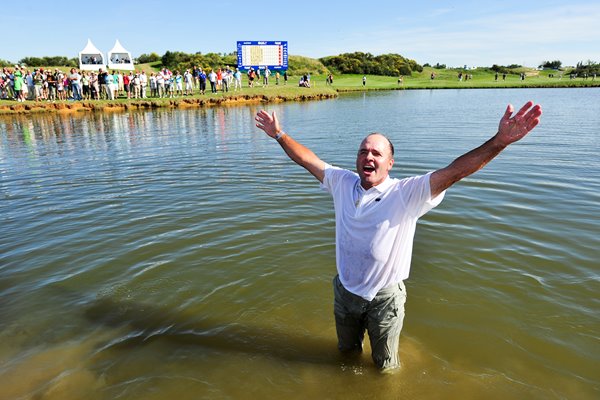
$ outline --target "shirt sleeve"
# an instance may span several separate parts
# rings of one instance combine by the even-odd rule
[[[426,173],[428,174],[405,179],[401,181],[402,190],[405,194],[404,198],[408,209],[416,218],[420,217],[441,203],[445,194],[445,190],[433,199],[431,195],[430,178],[432,172]]]
[[[326,164],[324,171],[324,177],[323,181],[320,185],[321,189],[333,195],[335,191],[339,190],[342,185],[346,179],[350,179],[353,183],[357,176],[358,175],[348,170]]]
[[[334,176],[339,168],[333,166],[329,164],[325,163],[324,172],[324,177],[322,183],[320,183],[320,188],[325,191],[331,194],[333,190],[333,185],[336,180]]]

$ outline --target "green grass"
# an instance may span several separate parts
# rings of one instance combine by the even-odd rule
[[[99,111],[109,109],[116,110],[157,108],[166,107],[192,107],[233,104],[247,101],[265,103],[287,101],[299,101],[323,99],[337,97],[337,92],[333,88],[322,85],[310,88],[302,88],[288,81],[288,85],[283,85],[283,78],[280,85],[270,84],[267,88],[257,84],[252,88],[248,87],[247,82],[243,82],[242,90],[235,92],[231,90],[227,92],[210,93],[210,87],[205,95],[200,95],[196,89],[194,95],[163,98],[131,99],[122,96],[114,100],[86,100],[75,102],[71,100],[50,102],[44,101],[27,101],[23,104],[13,100],[0,100],[0,115],[9,115],[17,113],[32,113],[51,112],[63,110],[80,111],[90,110]]]
[[[398,85],[398,77],[373,76],[367,75],[367,82],[364,88],[362,84],[362,75],[334,75],[334,89],[341,91],[370,90],[399,89],[436,89],[459,88],[509,88],[532,87],[600,87],[600,76],[593,81],[589,77],[587,81],[580,78],[572,80],[566,75],[559,79],[560,71],[538,71],[534,69],[523,68],[515,71],[527,73],[525,80],[521,80],[519,74],[508,74],[504,81],[500,73],[497,82],[495,78],[495,72],[487,69],[479,69],[466,71],[473,79],[458,81],[458,74],[462,70],[454,69],[439,70],[431,68],[424,68],[423,72],[403,77],[403,83]],[[325,75],[312,78],[319,82],[325,83]],[[435,79],[430,79],[433,71],[436,75]],[[553,78],[548,76],[554,74]]]
[[[431,68],[424,68],[423,72],[403,77],[403,82],[399,85],[397,77],[367,75],[366,87],[362,85],[362,74],[334,75],[333,87],[326,84],[326,74],[311,74],[312,88],[298,88],[299,76],[290,76],[287,85],[283,85],[283,77],[280,78],[280,85],[275,85],[274,75],[270,79],[271,84],[267,87],[258,84],[253,88],[249,88],[244,74],[242,80],[243,90],[234,92],[212,94],[208,92],[201,96],[196,89],[193,96],[182,96],[174,98],[151,98],[142,100],[128,99],[121,97],[113,101],[100,100],[88,101],[88,108],[99,109],[106,107],[128,107],[127,104],[143,107],[177,107],[180,102],[194,102],[209,105],[222,104],[222,100],[247,100],[265,102],[319,99],[335,97],[338,92],[376,90],[431,89],[466,88],[519,88],[542,87],[600,87],[600,78],[584,80],[580,78],[572,80],[566,75],[559,79],[560,71],[539,71],[534,69],[522,68],[517,72],[525,72],[527,76],[525,80],[521,80],[518,74],[508,74],[504,81],[501,74],[496,82],[494,72],[488,69],[479,69],[467,71],[473,79],[459,81],[457,77],[459,69],[449,69],[439,70]],[[0,100],[0,114],[8,114],[16,112],[42,112],[47,102],[28,101],[22,104],[11,100]],[[137,70],[144,69],[147,74],[160,69],[160,62],[138,65]],[[72,101],[58,102],[65,103],[64,107],[71,108]],[[433,71],[437,77],[432,80],[430,76]],[[549,74],[555,75],[552,79]]]

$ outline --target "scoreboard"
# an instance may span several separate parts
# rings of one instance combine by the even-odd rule
[[[238,68],[249,69],[252,67],[255,69],[267,67],[277,70],[286,70],[288,67],[288,41],[237,41],[237,48]]]

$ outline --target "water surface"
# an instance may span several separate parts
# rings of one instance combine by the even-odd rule
[[[357,146],[364,135],[377,130],[392,138],[398,152],[392,175],[399,178],[438,169],[491,137],[508,102],[519,105],[532,98],[544,107],[543,123],[529,136],[505,151],[487,167],[449,190],[442,204],[422,218],[417,230],[401,347],[402,370],[395,375],[381,375],[373,368],[368,347],[359,359],[344,359],[337,353],[330,282],[335,273],[333,212],[331,201],[309,174],[289,161],[277,144],[253,126],[256,106],[108,114],[22,116],[0,119],[0,399],[311,398],[488,398],[591,399],[600,396],[598,233],[600,229],[600,163],[599,159],[600,89],[508,89],[480,90],[406,91],[347,95],[328,101],[272,105],[287,131],[331,164],[353,169]]]

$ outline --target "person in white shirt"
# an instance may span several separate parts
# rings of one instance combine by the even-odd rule
[[[282,131],[275,113],[270,114],[262,109],[255,117],[257,127],[276,140],[290,158],[311,173],[333,197],[336,223],[336,261],[338,274],[334,279],[334,310],[339,350],[345,352],[362,351],[364,334],[367,330],[371,345],[373,362],[382,370],[392,370],[400,366],[398,347],[404,316],[406,290],[403,282],[409,275],[414,234],[418,218],[440,203],[447,189],[455,183],[479,170],[509,145],[523,138],[539,123],[542,112],[541,106],[528,102],[513,116],[513,106],[509,105],[500,121],[497,133],[481,146],[461,156],[445,167],[424,175],[400,180],[388,176],[394,164],[394,148],[388,138],[378,133],[369,134],[360,144],[356,159],[356,172],[333,167],[323,161],[310,150]]]
[[[241,79],[242,75],[238,67],[236,70],[233,75],[234,79],[234,91],[241,90],[242,86],[241,83]]]
[[[140,84],[140,92],[141,98],[147,98],[147,94],[148,78],[144,70],[142,70],[139,76]]]
[[[166,78],[164,72],[164,70],[162,70],[157,73],[156,77],[157,91],[158,97],[166,97],[165,88],[165,84]]]

